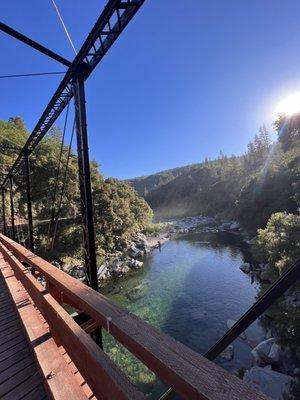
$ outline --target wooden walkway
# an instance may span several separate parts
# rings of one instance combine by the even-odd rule
[[[267,400],[268,398],[210,361],[121,308],[108,299],[47,262],[0,233],[0,310],[0,396],[1,400],[36,399],[47,399],[46,392],[52,400],[145,400],[144,394],[140,392],[120,369],[92,339],[90,333],[101,326],[105,330],[179,394],[181,399],[196,400]],[[63,304],[70,305],[90,318],[80,326],[64,309]],[[46,280],[46,287],[42,286],[37,278],[41,276]],[[36,270],[35,277],[30,273],[30,266]],[[25,268],[25,262],[29,268]]]
[[[1,400],[41,400],[48,399],[44,387],[41,376],[35,363],[32,351],[27,341],[14,303],[10,296],[7,286],[1,273],[0,275],[0,396]],[[21,303],[19,306],[22,307]]]

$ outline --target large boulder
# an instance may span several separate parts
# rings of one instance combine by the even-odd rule
[[[272,370],[269,366],[264,368],[255,366],[248,370],[245,374],[243,380],[258,390],[264,393],[272,399],[275,400],[284,400],[284,394],[288,392],[292,377]]]
[[[256,364],[261,366],[267,364],[279,364],[281,359],[282,351],[280,347],[275,343],[275,339],[274,338],[270,338],[270,339],[265,340],[257,345],[251,352]]]

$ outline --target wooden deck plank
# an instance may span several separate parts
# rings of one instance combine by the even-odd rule
[[[3,339],[1,338],[6,337],[13,334],[13,333],[19,329],[19,327],[16,323],[15,325],[13,325],[5,330],[1,332],[0,333],[0,339]]]
[[[0,286],[2,307],[0,307],[0,388],[0,396],[1,400],[18,400],[38,386],[40,387],[36,392],[36,400],[48,399],[46,393],[32,355],[32,352],[29,347],[17,314],[17,311],[1,274],[0,275]],[[7,312],[9,309],[9,320]]]
[[[14,375],[10,376],[10,377],[0,384],[0,398],[6,394],[10,392],[18,386],[24,383],[24,389],[26,386],[26,381],[32,376],[36,374],[37,374],[37,370],[33,360],[31,360],[31,364],[24,369],[21,369],[21,371],[19,371]]]
[[[44,323],[28,295],[19,281],[17,281],[10,266],[6,264],[1,266],[1,272],[4,277],[13,297],[24,328],[28,338],[29,342],[33,344],[33,352],[41,370],[44,382],[54,399],[67,400],[85,400],[87,399],[82,388],[78,385],[76,380],[60,353],[53,339],[50,334],[48,325]],[[54,371],[54,375],[49,379],[46,378]],[[25,304],[25,306],[19,307],[20,304]]]
[[[28,348],[28,344],[26,342],[24,338],[24,341],[19,343],[18,345],[14,346],[2,353],[1,354],[1,360],[3,360],[3,361],[15,354],[17,354],[17,353],[25,348]]]
[[[0,378],[0,384],[12,377],[21,371],[27,369],[27,367],[33,364],[33,360],[30,354],[28,356],[24,358],[18,362],[7,368],[6,370],[2,371]]]
[[[1,397],[1,400],[19,400],[23,399],[24,396],[29,395],[32,390],[38,387],[40,391],[40,395],[41,399],[48,398],[45,392],[43,385],[41,385],[41,381],[40,377],[36,371],[36,374],[34,374],[30,376],[25,380],[21,383],[13,388],[12,390]]]
[[[27,347],[25,347],[25,348],[21,350],[9,357],[4,360],[1,360],[0,363],[0,380],[1,378],[1,372],[9,368],[16,363],[20,362],[22,360],[26,357],[31,355],[31,352],[29,348]]]
[[[23,397],[22,396],[22,400],[43,400],[45,399],[45,395],[43,398],[41,394],[41,389],[43,389],[43,385],[41,384],[40,384],[31,391]]]
[[[14,338],[7,341],[0,346],[0,354],[20,343],[24,341],[24,337],[22,331],[20,331],[19,333],[18,331],[18,336]]]

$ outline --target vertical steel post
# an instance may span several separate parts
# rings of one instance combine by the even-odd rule
[[[34,246],[33,225],[32,209],[31,194],[31,187],[30,170],[30,166],[29,153],[27,149],[26,148],[24,153],[25,167],[25,176],[26,184],[27,204],[28,221],[29,237],[29,248],[31,252],[34,252]]]
[[[11,219],[11,224],[12,234],[12,238],[15,242],[16,239],[15,232],[15,220],[14,211],[13,194],[13,181],[12,177],[9,178],[10,188],[10,201]]]
[[[85,99],[84,81],[81,77],[77,77],[74,81],[75,114],[76,122],[77,145],[78,151],[78,161],[81,199],[84,236],[85,243],[84,243],[88,275],[89,273],[90,284],[93,289],[98,291],[97,267],[96,258],[95,239],[93,215],[93,207],[91,186],[88,142],[86,116]]]
[[[6,222],[5,205],[5,187],[3,187],[1,188],[2,200],[2,216],[3,230],[3,234],[7,236],[7,227]]]
[[[86,114],[86,107],[84,79],[79,76],[74,79],[73,85],[75,108],[76,128],[78,159],[79,181],[81,202],[82,216],[83,234],[85,258],[86,268],[88,273],[90,286],[95,290],[98,291],[97,263],[96,259],[95,238],[93,214],[93,207],[91,183],[88,141]],[[97,328],[93,333],[92,336],[96,343],[103,349],[102,333],[101,328]]]

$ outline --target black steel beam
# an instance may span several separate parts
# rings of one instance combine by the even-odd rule
[[[89,154],[86,115],[86,107],[84,83],[84,78],[78,77],[74,80],[73,86],[74,96],[77,143],[78,157],[79,182],[82,216],[83,239],[86,267],[89,278],[89,284],[94,290],[98,291],[97,262],[96,257],[95,238],[93,212],[93,205],[91,184]],[[103,348],[102,332],[99,326],[91,335],[100,348]]]
[[[75,108],[76,128],[77,140],[78,158],[79,180],[81,201],[82,217],[84,236],[84,244],[85,256],[87,263],[86,267],[89,277],[89,281],[90,285],[93,289],[98,291],[97,267],[96,258],[95,239],[93,215],[93,206],[91,185],[90,172],[90,167],[88,145],[88,141],[86,115],[85,99],[84,80],[78,77],[74,82],[74,92]]]
[[[2,203],[2,217],[3,233],[6,237],[7,233],[6,217],[5,208],[5,188],[3,185],[1,189]]]
[[[11,168],[2,185],[6,184],[9,177],[14,175],[21,163],[25,150],[32,152],[54,123],[73,96],[72,87],[73,80],[78,76],[86,80],[91,73],[102,59],[110,48],[142,5],[145,0],[109,0],[103,11],[65,75],[59,86],[32,132],[20,154]]]
[[[15,220],[14,211],[13,194],[13,179],[14,178],[10,177],[10,202],[11,220],[12,238],[15,242],[16,239],[15,232]]]
[[[44,46],[31,39],[17,31],[12,28],[1,22],[0,23],[0,30],[15,38],[24,43],[55,60],[59,62],[68,67],[70,67],[72,63]]]

